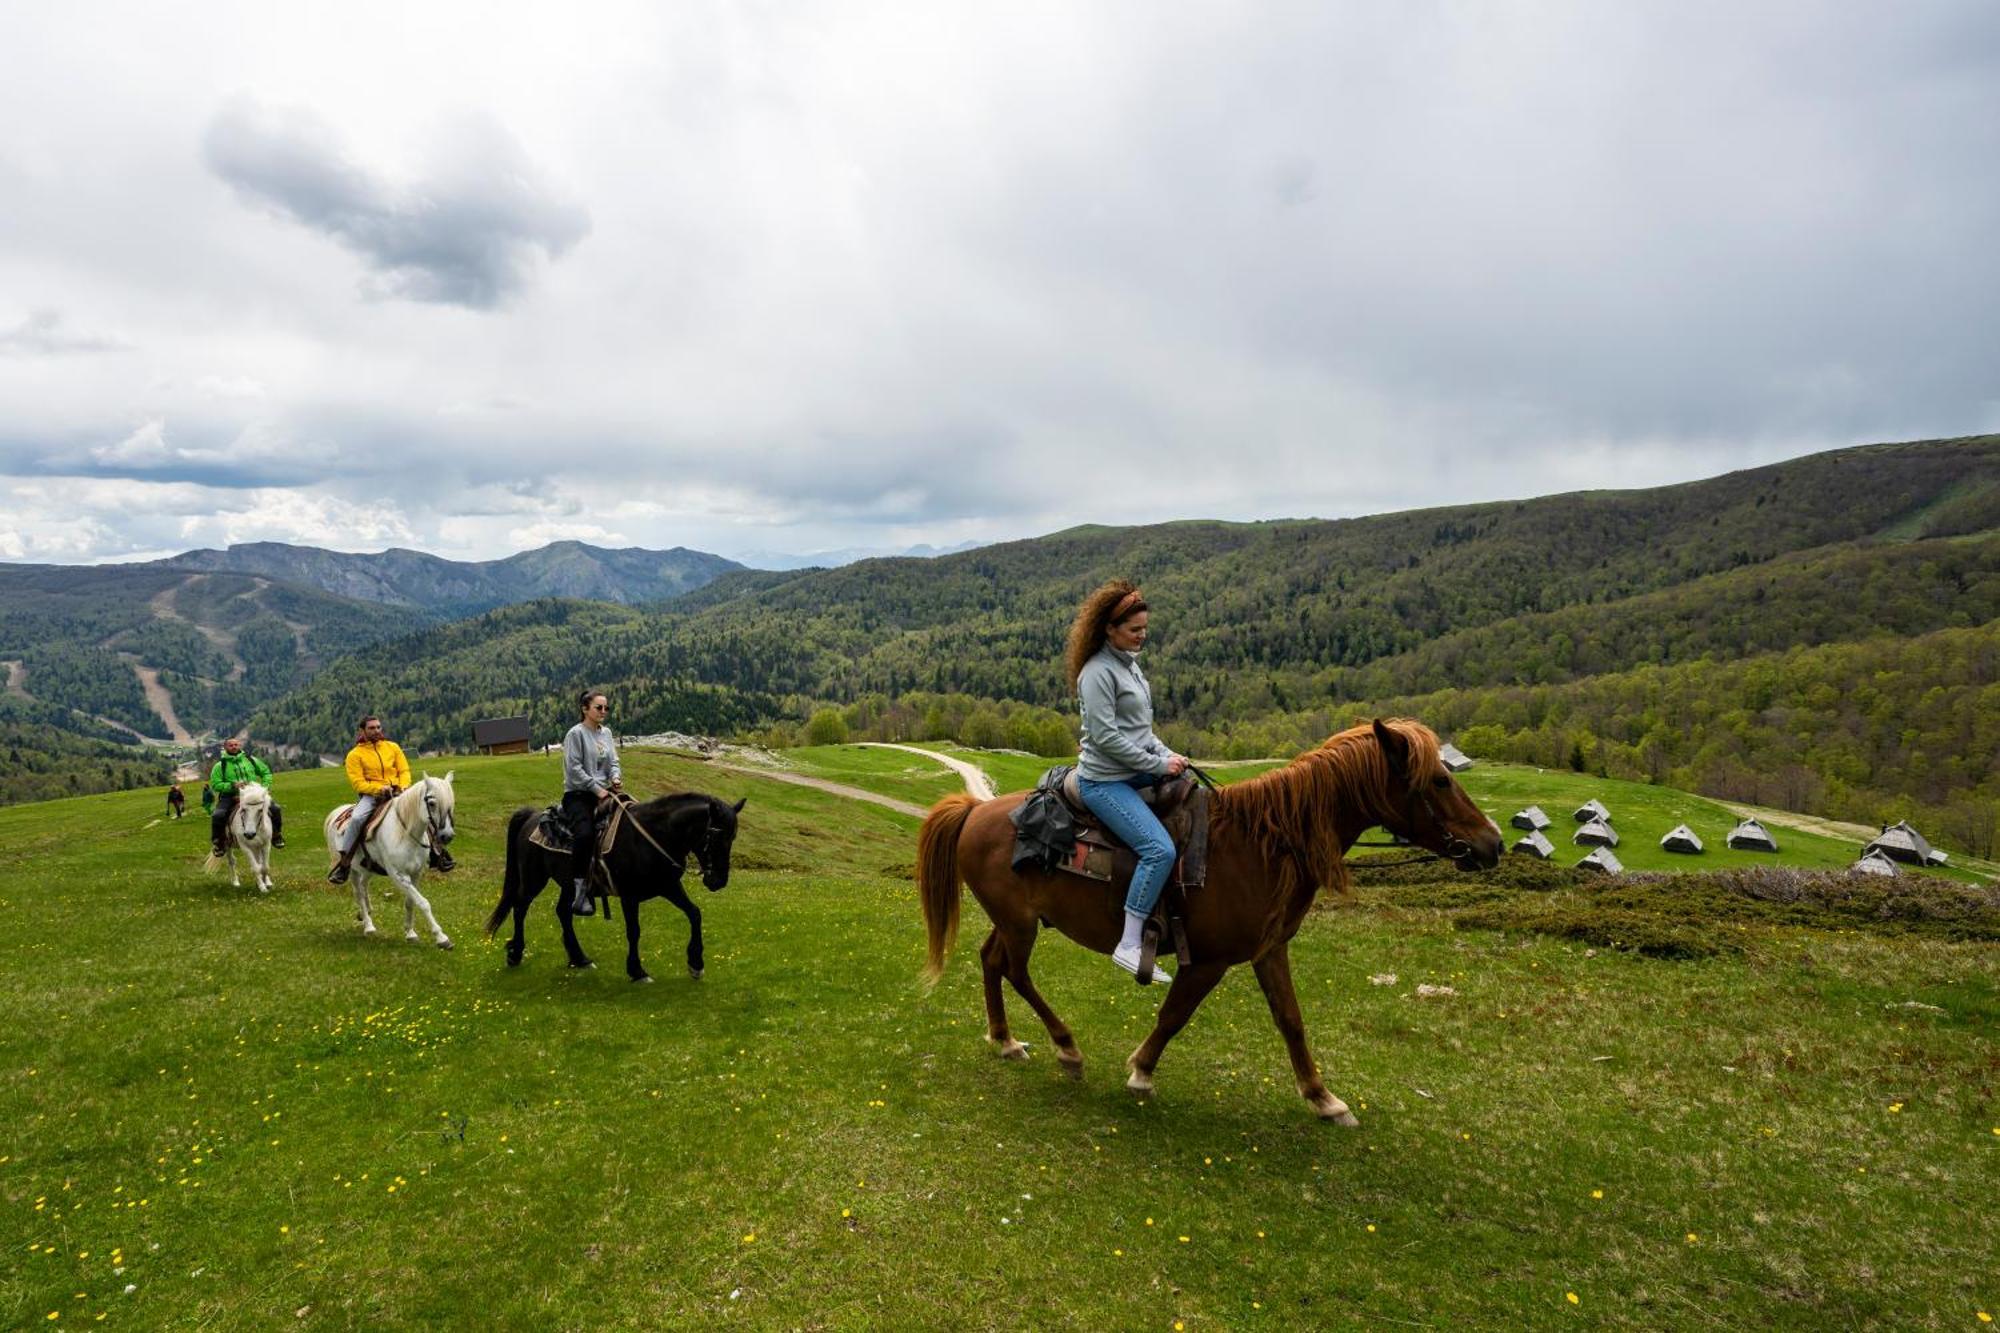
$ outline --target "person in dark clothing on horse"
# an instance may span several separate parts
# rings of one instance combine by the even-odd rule
[[[231,737],[224,741],[223,752],[212,770],[207,785],[214,798],[211,816],[211,839],[216,855],[221,856],[226,848],[227,824],[238,803],[238,789],[243,783],[256,782],[269,789],[272,785],[272,772],[264,761],[247,753],[240,738]],[[279,849],[285,846],[282,830],[282,811],[274,798],[269,807],[272,827],[272,846]]]
[[[601,814],[607,810],[614,794],[622,793],[622,771],[613,734],[604,724],[608,713],[608,698],[603,692],[587,689],[578,696],[581,719],[566,735],[562,746],[564,785],[562,810],[573,837],[571,868],[573,884],[572,915],[589,916],[595,911],[589,891],[589,879],[598,839]]]

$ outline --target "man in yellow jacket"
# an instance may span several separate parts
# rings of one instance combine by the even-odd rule
[[[353,856],[371,815],[378,806],[412,784],[411,771],[400,745],[384,738],[380,719],[371,714],[361,719],[356,742],[345,758],[346,777],[358,797],[342,837],[339,859],[328,873],[329,884],[343,884],[347,881]]]

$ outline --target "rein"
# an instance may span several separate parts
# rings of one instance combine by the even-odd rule
[[[674,857],[652,836],[636,813],[639,802],[628,795],[620,793],[615,797],[628,817],[625,822],[631,826],[679,873],[685,873],[685,862]]]
[[[1448,859],[1455,862],[1472,856],[1475,849],[1463,839],[1447,831],[1445,848],[1443,852],[1424,851],[1417,855],[1393,862],[1370,862],[1367,869],[1393,868],[1443,859]],[[1406,816],[1413,814],[1416,803],[1420,798],[1433,824],[1443,827],[1443,822],[1428,791],[1418,788],[1411,790],[1406,802]],[[1395,847],[1409,845],[1405,843],[1374,841],[1366,842],[1356,841],[1351,847]]]

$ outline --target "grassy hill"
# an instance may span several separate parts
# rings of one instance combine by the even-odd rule
[[[1855,910],[1807,927],[1756,915],[1767,901],[1721,891],[1693,901],[1695,876],[1652,901],[1652,920],[1679,914],[1733,947],[1675,962],[1531,927],[1473,925],[1452,891],[1631,919],[1608,885],[1527,888],[1468,877],[1374,887],[1310,917],[1293,949],[1305,1018],[1330,1083],[1361,1115],[1358,1132],[1320,1125],[1299,1102],[1254,980],[1232,974],[1167,1053],[1155,1102],[1132,1102],[1119,1069],[1159,1000],[1070,942],[1049,937],[1034,958],[1040,987],[1075,1029],[1089,1065],[1081,1083],[1061,1078],[1041,1045],[1026,1066],[996,1061],[986,1049],[970,929],[933,994],[915,987],[922,933],[911,883],[915,821],[879,808],[642,751],[627,772],[642,792],[682,784],[749,799],[730,887],[702,898],[710,969],[697,984],[677,964],[686,929],[669,907],[647,905],[643,946],[659,984],[624,981],[614,926],[580,923],[600,970],[570,973],[541,904],[519,970],[475,931],[498,891],[500,829],[516,802],[548,800],[556,781],[545,755],[459,762],[459,872],[425,884],[457,950],[356,936],[348,894],[321,885],[312,825],[341,792],[331,772],[280,775],[294,834],[267,899],[199,871],[199,829],[158,822],[151,794],[114,794],[0,812],[0,1100],[5,1322],[247,1328],[374,1324],[815,1327],[1288,1327],[1390,1322],[1468,1326],[1970,1326],[2000,1305],[1988,1260],[2000,1243],[1991,1197],[2000,1108],[1988,1072],[2000,991],[1990,894],[1956,919],[1985,940]]]
[[[1074,729],[1057,659],[1069,614],[1082,592],[1113,573],[1139,578],[1156,608],[1148,666],[1167,739],[1197,755],[1250,757],[1297,750],[1363,714],[1409,710],[1449,730],[1480,728],[1481,755],[1690,787],[1720,798],[1793,806],[1865,823],[1915,816],[1980,855],[2000,840],[2000,736],[1987,737],[2000,669],[2000,436],[1844,450],[1680,486],[1449,508],[1352,520],[1085,528],[924,561],[882,559],[826,571],[730,574],[662,610],[603,611],[549,602],[509,609],[402,642],[373,662],[335,669],[260,714],[260,729],[320,749],[342,744],[357,708],[378,708],[421,745],[463,745],[472,717],[527,711],[546,740],[569,724],[568,694],[586,683],[611,691],[626,730],[768,730],[789,741],[816,708],[839,706],[856,737],[961,740],[1055,753]]]

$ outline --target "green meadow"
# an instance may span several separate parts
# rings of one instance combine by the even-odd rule
[[[998,1061],[983,1042],[975,903],[940,986],[917,987],[923,933],[910,874],[917,821],[881,807],[659,753],[632,752],[627,785],[749,797],[728,889],[704,893],[708,976],[686,976],[682,917],[658,901],[642,908],[649,987],[625,981],[617,923],[578,923],[596,970],[566,969],[548,896],[537,903],[521,968],[478,931],[497,896],[506,816],[558,787],[552,756],[456,759],[459,870],[424,882],[455,950],[401,939],[396,904],[377,895],[378,939],[359,937],[349,892],[324,885],[318,819],[345,795],[334,772],[280,774],[289,838],[268,898],[201,869],[205,821],[164,822],[157,791],[115,794],[0,809],[0,1319],[14,1327],[601,1327],[1245,1329],[1337,1326],[1971,1328],[2000,1311],[2000,1111],[1993,1038],[2000,1017],[2000,907],[1992,888],[1933,874],[1849,892],[1827,875],[1778,891],[1726,875],[1597,881],[1514,857],[1486,879],[1423,868],[1363,872],[1356,897],[1312,914],[1292,948],[1302,1005],[1328,1085],[1356,1108],[1358,1131],[1321,1124],[1298,1097],[1254,978],[1232,974],[1166,1053],[1150,1103],[1126,1094],[1122,1066],[1160,998],[1068,941],[1046,935],[1034,971],[1087,1057],[1081,1082],[1060,1076],[1029,1010],[1009,993],[1014,1030],[1037,1048],[1025,1065]],[[1733,869],[1717,844],[1733,817],[1694,797],[1598,782],[1628,863],[1683,819],[1712,841],[1701,870]],[[786,756],[798,770],[920,802],[953,787],[914,755],[845,749]],[[1480,766],[1465,783],[1498,820],[1537,800],[1567,838],[1570,788],[1548,773]],[[1728,943],[1666,956],[1610,941],[1644,921]],[[1848,862],[1855,846],[1775,828],[1793,871]],[[980,755],[1003,790],[1027,785],[1044,761]]]

